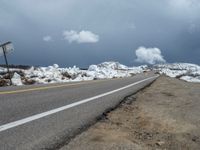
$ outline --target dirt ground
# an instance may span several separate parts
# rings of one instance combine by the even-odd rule
[[[200,84],[193,83],[189,83],[175,79],[162,76],[150,86],[137,94],[126,99],[128,100],[118,108],[110,113],[106,114],[105,118],[95,124],[86,131],[79,135],[64,147],[61,150],[134,150],[152,150],[158,149],[167,150],[200,150]]]

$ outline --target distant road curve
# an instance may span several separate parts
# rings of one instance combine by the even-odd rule
[[[151,72],[146,74],[139,74],[133,77],[120,79],[101,80],[72,83],[25,86],[0,88],[0,146],[1,150],[11,150],[15,149],[19,150],[36,149],[43,149],[45,148],[52,149],[57,147],[76,133],[82,128],[92,122],[106,110],[115,106],[125,97],[135,92],[144,87],[159,77]]]

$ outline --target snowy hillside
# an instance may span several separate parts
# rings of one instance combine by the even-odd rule
[[[129,77],[142,72],[149,70],[147,65],[135,67],[128,67],[117,62],[105,62],[103,63],[89,66],[88,70],[82,70],[75,66],[71,68],[60,68],[56,63],[52,66],[46,67],[32,67],[26,70],[20,69],[10,69],[12,73],[12,81],[14,85],[40,84],[53,83],[68,82],[77,81],[94,80],[103,79],[118,78]],[[162,74],[166,75],[170,77],[174,77],[190,82],[200,82],[200,66],[194,64],[182,63],[174,63],[172,64],[165,64],[155,65],[150,69]],[[9,77],[7,73],[5,68],[0,67],[0,86],[4,86],[9,85]]]

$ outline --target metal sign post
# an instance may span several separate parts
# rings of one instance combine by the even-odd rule
[[[7,71],[9,75],[10,85],[12,85],[11,73],[10,72],[7,58],[6,54],[9,53],[14,50],[13,46],[11,42],[7,42],[5,43],[0,45],[0,56],[2,52],[3,56],[4,54],[4,58],[6,63]]]

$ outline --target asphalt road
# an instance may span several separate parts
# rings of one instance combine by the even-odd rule
[[[108,109],[114,107],[127,96],[134,93],[147,85],[156,79],[156,75],[152,73],[146,74],[139,74],[133,77],[120,79],[101,80],[93,81],[71,83],[55,84],[41,85],[0,88],[0,150],[8,150],[51,149],[55,149],[60,146],[88,125],[95,122],[96,118]]]

